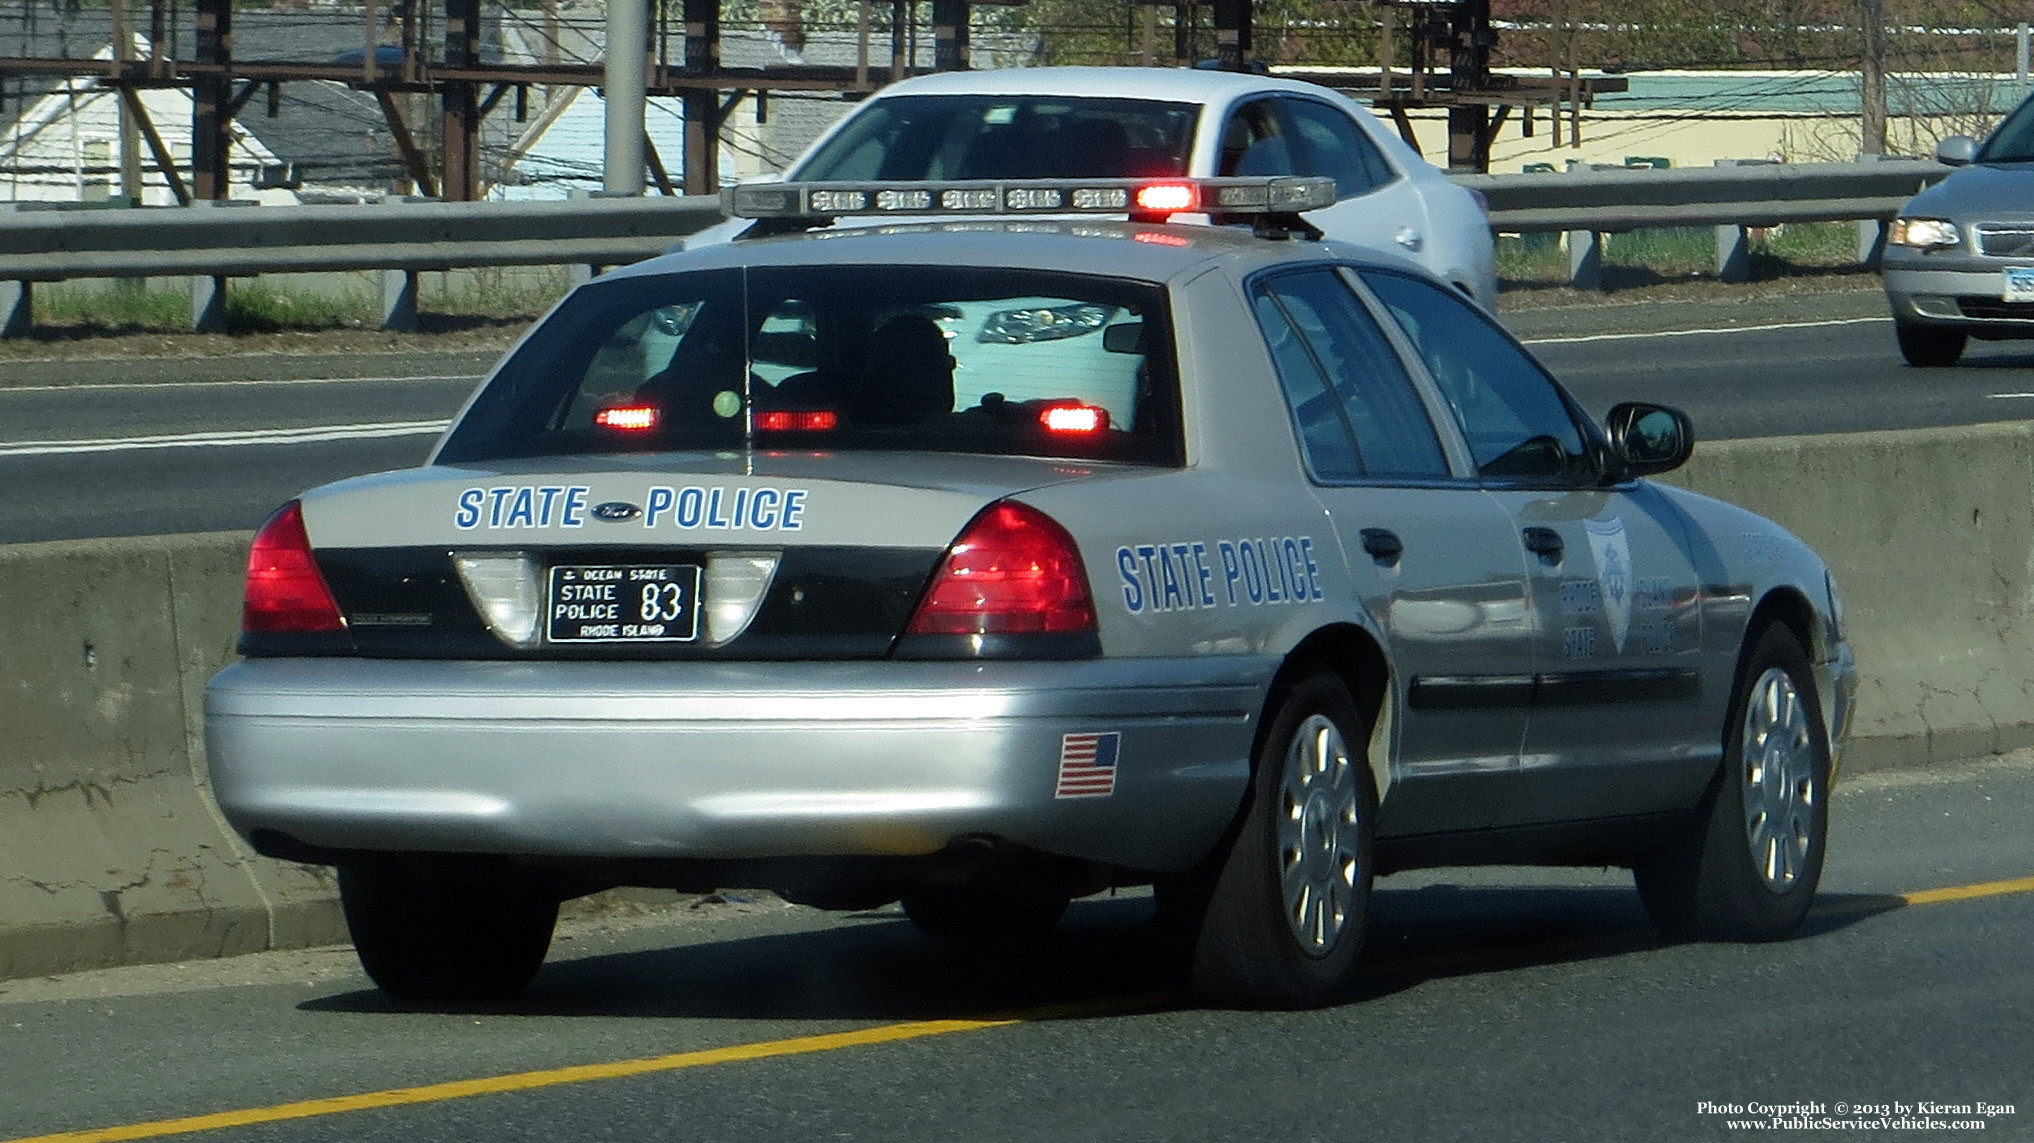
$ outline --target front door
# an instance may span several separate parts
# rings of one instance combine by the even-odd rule
[[[1471,306],[1445,289],[1407,275],[1368,271],[1363,278],[1411,340],[1462,429],[1482,486],[1507,517],[1514,541],[1528,562],[1536,645],[1533,708],[1518,773],[1494,824],[1521,825],[1642,813],[1688,801],[1691,787],[1713,769],[1714,757],[1694,750],[1701,638],[1696,577],[1679,514],[1660,492],[1638,481],[1606,485],[1580,413],[1556,383],[1507,335]]]

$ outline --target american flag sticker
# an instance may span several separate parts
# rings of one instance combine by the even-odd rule
[[[1115,789],[1120,740],[1120,732],[1063,734],[1055,798],[1110,797]]]

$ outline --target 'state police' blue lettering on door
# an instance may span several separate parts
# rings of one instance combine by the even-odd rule
[[[1229,607],[1309,603],[1325,598],[1311,536],[1216,540],[1212,545],[1202,541],[1176,541],[1120,546],[1115,553],[1125,607],[1131,614],[1162,613]]]

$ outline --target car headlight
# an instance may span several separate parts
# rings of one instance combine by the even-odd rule
[[[1116,307],[1091,304],[1072,304],[1063,306],[1014,309],[995,312],[988,316],[977,335],[977,340],[986,343],[1015,344],[1055,340],[1081,336],[1102,328],[1116,311]]]
[[[1887,235],[1887,244],[1922,249],[1937,249],[1958,246],[1962,241],[1954,222],[1945,219],[1900,217],[1893,221]]]

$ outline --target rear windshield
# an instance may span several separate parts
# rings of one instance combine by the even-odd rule
[[[800,181],[859,180],[950,180],[1027,178],[1174,177],[1185,175],[1199,106],[1138,99],[1025,96],[948,95],[894,97],[875,101],[863,109],[791,176]]]
[[[1179,464],[1181,451],[1170,331],[1159,285],[1092,276],[988,269],[829,265],[822,267],[732,269],[597,281],[573,293],[507,360],[456,427],[437,457],[442,464],[519,457],[733,448],[946,451]]]

